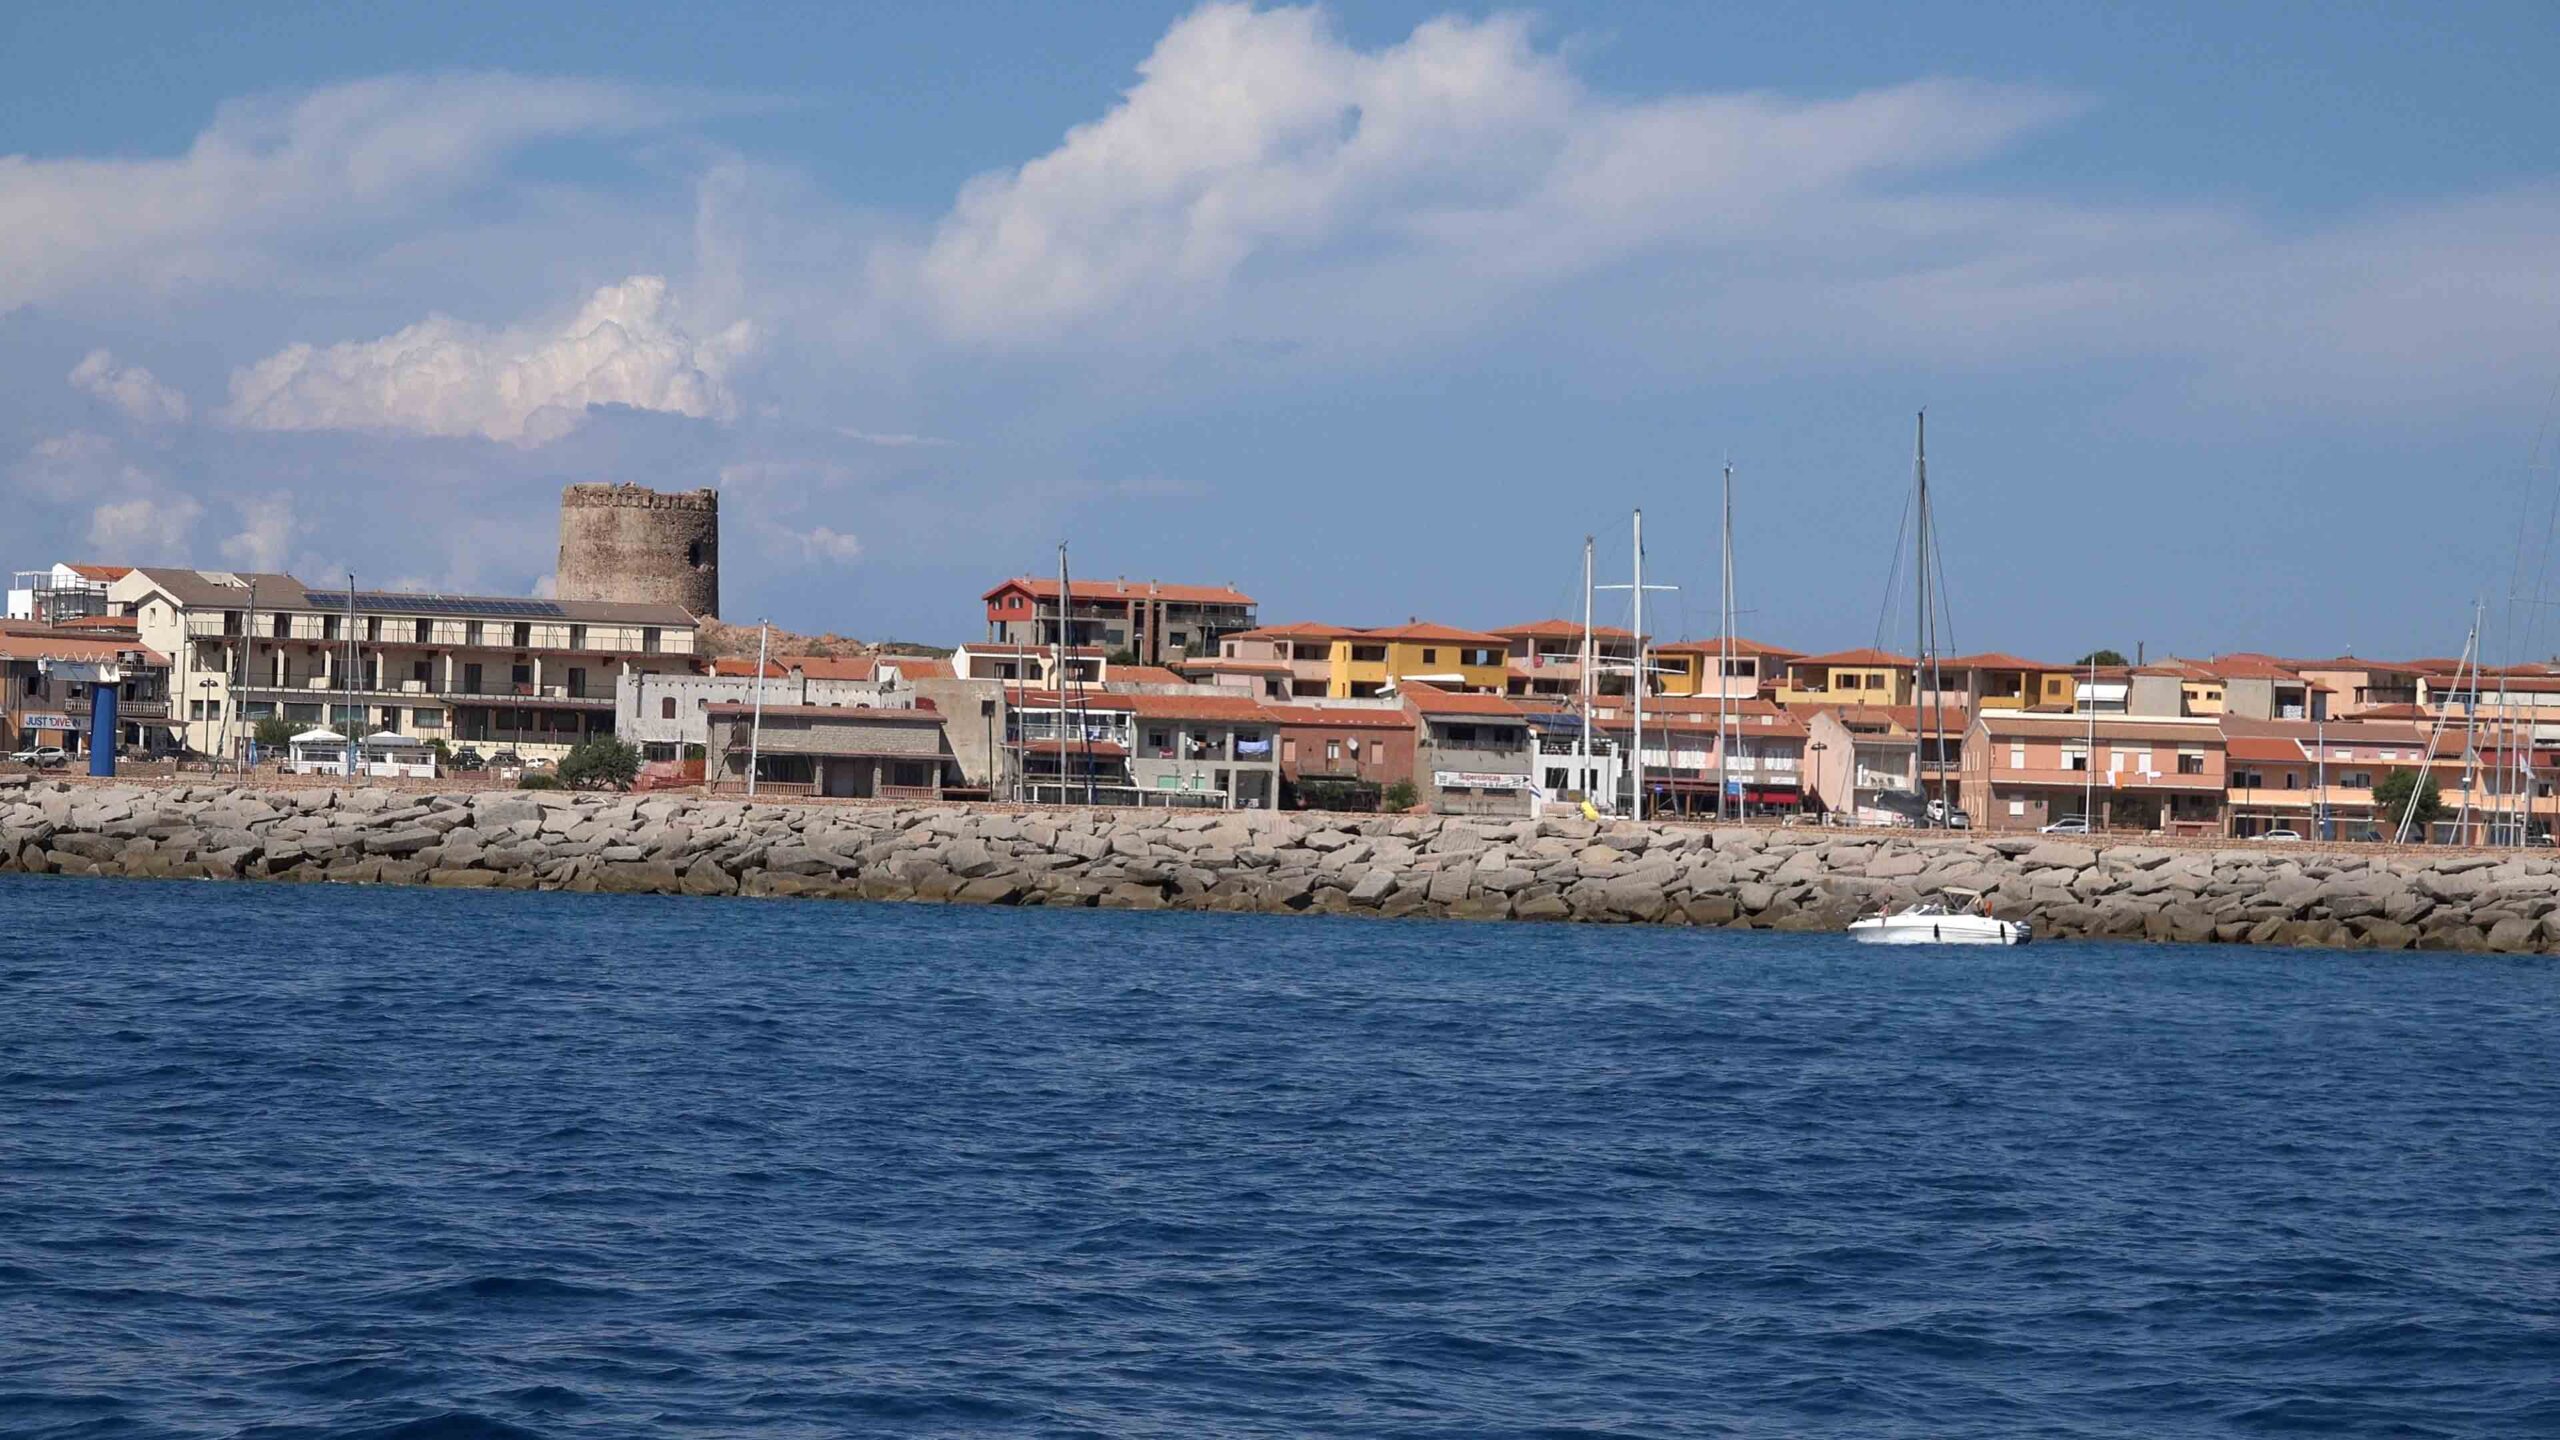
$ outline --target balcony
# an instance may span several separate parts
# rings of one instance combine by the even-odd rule
[[[378,682],[358,685],[352,693],[358,700],[395,702],[507,700],[529,705],[564,704],[587,706],[615,704],[615,687],[590,684],[579,688],[551,683],[542,686],[484,683],[477,687],[441,687],[432,682],[401,680],[387,686]],[[318,700],[347,694],[338,681],[328,676],[289,677],[284,684],[251,684],[234,687],[242,696],[294,700]]]

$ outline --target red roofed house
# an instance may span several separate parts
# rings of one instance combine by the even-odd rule
[[[131,638],[99,635],[87,631],[0,627],[0,755],[23,748],[55,747],[73,754],[86,753],[91,711],[90,682],[59,673],[64,667],[113,665],[122,673],[116,688],[118,745],[155,751],[171,748],[174,740],[167,697],[169,658]]]
[[[1399,689],[1405,708],[1415,717],[1418,733],[1414,781],[1421,800],[1435,814],[1534,815],[1540,800],[1528,713],[1512,701],[1498,695],[1445,691],[1426,683],[1408,682]]]
[[[1721,700],[1711,697],[1657,697],[1646,702],[1643,754],[1648,815],[1713,816],[1719,814],[1719,788],[1724,790],[1722,814],[1731,817],[1793,814],[1805,804],[1805,750],[1810,731],[1805,719],[1765,699]],[[1631,754],[1633,738],[1633,708],[1620,699],[1594,709],[1595,729]],[[1625,770],[1616,800],[1622,811],[1628,800],[1622,781],[1633,774]],[[1720,755],[1720,728],[1730,740],[1731,756]],[[1569,729],[1561,736],[1565,744],[1573,739]]]
[[[1282,792],[1278,715],[1255,697],[1200,686],[1194,693],[1141,692],[1113,697],[1128,704],[1134,717],[1128,771],[1141,803],[1213,805],[1223,808],[1273,809],[1279,807]]]
[[[2225,715],[2220,722],[2226,749],[2229,834],[2250,838],[2280,828],[2314,839],[2324,802],[2334,838],[2378,838],[2372,795],[2373,784],[2393,769],[2434,769],[2428,753],[2429,722],[2341,722],[2271,721]],[[2437,773],[2449,801],[2457,794],[2462,759],[2458,750],[2443,762],[2452,768]]]
[[[1674,697],[1722,695],[1731,699],[1753,699],[1775,686],[1784,663],[1798,657],[1798,652],[1736,636],[1727,641],[1719,637],[1663,643],[1654,647],[1652,670],[1659,693]],[[1725,672],[1721,685],[1717,682],[1714,672],[1720,668]]]
[[[56,625],[75,619],[110,614],[113,609],[108,597],[109,586],[129,572],[131,567],[80,563],[58,563],[46,569],[14,573],[8,593],[5,618]]]
[[[1385,788],[1399,781],[1413,781],[1419,731],[1416,717],[1400,702],[1373,701],[1298,702],[1268,706],[1278,726],[1284,808],[1374,810]]]
[[[1018,798],[1036,803],[1083,803],[1128,805],[1140,803],[1140,792],[1131,777],[1131,757],[1136,741],[1135,697],[1089,690],[1067,691],[1005,690],[1004,745]]]
[[[1495,629],[1489,633],[1507,642],[1507,695],[1518,696],[1574,697],[1580,694],[1584,633],[1580,622],[1553,619]],[[1594,625],[1590,633],[1592,651],[1599,665],[1593,688],[1596,694],[1626,694],[1637,648],[1634,633],[1624,628]]]
[[[1910,658],[1871,647],[1818,655],[1792,657],[1783,662],[1783,676],[1775,699],[1790,706],[1865,705],[1907,705],[1913,702],[1913,663]]]
[[[1231,587],[1122,580],[1072,580],[1066,615],[1068,645],[1092,647],[1106,654],[1127,650],[1143,664],[1166,664],[1185,657],[1217,654],[1223,636],[1253,628],[1257,621],[1256,601]],[[1053,645],[1058,641],[1058,582],[1053,578],[1024,576],[1007,580],[985,594],[989,647]]]
[[[2213,718],[2110,714],[2069,716],[1982,711],[1964,735],[1962,794],[1975,829],[2030,832],[2059,819],[2086,814],[2094,828],[2196,835],[2226,833],[2226,744],[2221,720]]]

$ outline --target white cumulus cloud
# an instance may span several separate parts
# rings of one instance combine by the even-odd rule
[[[241,528],[221,541],[220,550],[225,560],[236,569],[261,572],[283,571],[287,554],[298,530],[295,499],[287,492],[271,492],[237,499],[234,503],[240,517]]]
[[[107,349],[94,349],[68,374],[68,382],[77,389],[112,404],[131,419],[147,424],[185,421],[191,410],[185,395],[161,382],[146,367],[119,365]]]
[[[795,537],[803,560],[812,563],[848,563],[858,558],[863,551],[858,536],[821,525],[797,533]]]
[[[645,274],[597,289],[565,323],[492,330],[437,314],[384,338],[319,347],[299,343],[233,373],[223,419],[240,427],[267,430],[367,430],[484,438],[525,444],[543,444],[577,427],[589,406],[618,405],[701,418],[729,418],[736,406],[723,377],[751,340],[745,321],[698,340],[678,324],[667,281]]]
[[[86,537],[99,555],[115,557],[110,563],[147,563],[185,559],[192,532],[204,509],[200,503],[185,495],[145,496],[98,505],[92,511]]]
[[[225,103],[183,154],[168,157],[42,159],[0,154],[0,310],[100,286],[166,292],[197,289],[207,281],[281,277],[295,268],[282,258],[314,242],[434,210],[454,193],[486,180],[505,158],[528,145],[567,138],[616,136],[661,125],[706,108],[701,101],[603,82],[489,73],[364,79],[287,97],[259,97]]]
[[[1260,269],[1419,260],[1443,273],[1531,280],[1580,272],[1643,248],[1766,233],[1806,196],[1839,197],[1880,176],[1956,166],[2073,110],[2073,103],[2041,91],[1923,82],[1822,101],[1743,94],[1627,102],[1589,93],[1558,54],[1538,50],[1523,17],[1431,19],[1398,43],[1365,52],[1336,38],[1320,11],[1212,4],[1175,23],[1140,67],[1141,79],[1106,116],[1075,129],[1048,155],[969,182],[913,266],[916,283],[940,325],[962,339],[991,342],[1052,338],[1086,321],[1151,319],[1168,307],[1214,298],[1238,275]]]

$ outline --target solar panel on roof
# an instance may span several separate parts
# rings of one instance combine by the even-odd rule
[[[565,610],[555,601],[498,597],[468,597],[410,593],[357,591],[351,599],[358,610],[416,612],[520,618],[565,618]],[[351,602],[347,592],[305,591],[305,604],[319,610],[343,609]]]

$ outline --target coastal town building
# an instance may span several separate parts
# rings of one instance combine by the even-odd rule
[[[634,672],[615,676],[615,734],[640,748],[645,761],[681,759],[690,747],[697,755],[711,743],[710,716],[714,707],[753,703],[760,695],[768,707],[895,707],[911,703],[894,676],[871,657],[782,656],[767,660],[761,685],[752,658],[713,661],[707,674],[692,671]]]
[[[626,673],[692,670],[697,620],[681,606],[327,589],[287,575],[141,567],[112,582],[110,602],[133,615],[143,646],[171,657],[169,693],[195,731],[190,749],[228,756],[258,719],[277,714],[297,730],[324,725],[514,751],[526,759],[563,754],[581,739],[614,730],[617,680]]]
[[[1417,723],[1415,784],[1422,800],[1434,813],[1519,816],[1534,814],[1537,803],[1536,757],[1526,712],[1518,704],[1497,694],[1443,690],[1431,684],[1408,682],[1399,689],[1402,701]]]
[[[1205,690],[1190,695],[1143,692],[1113,697],[1126,703],[1132,716],[1132,747],[1128,765],[1130,781],[1150,801],[1208,804],[1224,808],[1270,809],[1279,806],[1282,788],[1278,719],[1260,700]]]
[[[1965,734],[1962,755],[1962,793],[1975,829],[2032,831],[2065,818],[2084,817],[2092,827],[2200,835],[2225,834],[2226,748],[2221,718],[2095,714],[2078,718],[1994,710],[1978,714]]]
[[[1805,719],[1769,701],[1659,696],[1646,702],[1643,754],[1648,814],[1747,817],[1795,814],[1805,805],[1805,750],[1811,732]],[[1595,727],[1616,752],[1633,755],[1634,714],[1627,700],[1595,708]],[[1626,785],[1619,782],[1606,794],[1625,795]]]
[[[947,736],[948,718],[937,709],[764,704],[760,713],[754,705],[723,702],[708,706],[708,770],[715,790],[743,791],[751,757],[760,794],[929,801],[943,798],[963,782]]]
[[[1120,580],[1071,580],[1064,618],[1067,644],[1110,653],[1127,652],[1143,663],[1164,664],[1184,658],[1217,654],[1224,636],[1256,627],[1256,601],[1231,586]],[[1018,576],[1001,583],[984,594],[988,648],[1034,647],[1059,643],[1059,582],[1053,577]]]
[[[1654,646],[1650,664],[1658,693],[1672,697],[1754,699],[1777,691],[1785,663],[1800,657],[1798,652],[1737,636],[1726,642],[1719,637],[1671,642]]]
[[[1412,714],[1395,700],[1340,701],[1309,700],[1266,705],[1265,710],[1277,727],[1283,808],[1376,810],[1389,786],[1413,780],[1418,731]]]
[[[1552,619],[1499,628],[1488,633],[1505,641],[1506,680],[1502,692],[1515,697],[1571,698],[1579,695],[1583,679],[1584,629],[1580,622]],[[1596,625],[1589,631],[1596,671],[1591,686],[1599,695],[1628,693],[1638,648],[1633,632],[1622,628]]]
[[[1823,654],[1791,657],[1783,661],[1775,700],[1791,706],[1857,705],[1862,706],[1911,705],[1913,693],[1913,660],[1872,647]]]
[[[127,566],[60,562],[41,570],[16,572],[6,593],[5,613],[1,618],[57,627],[76,620],[107,615],[112,611],[107,592],[111,584],[129,571]]]
[[[167,656],[143,646],[136,639],[71,628],[0,621],[0,755],[23,749],[58,748],[75,757],[89,752],[94,686],[108,682],[116,687],[116,747],[153,754],[173,749],[184,742],[170,715]],[[111,682],[99,678],[110,673],[117,677]]]

